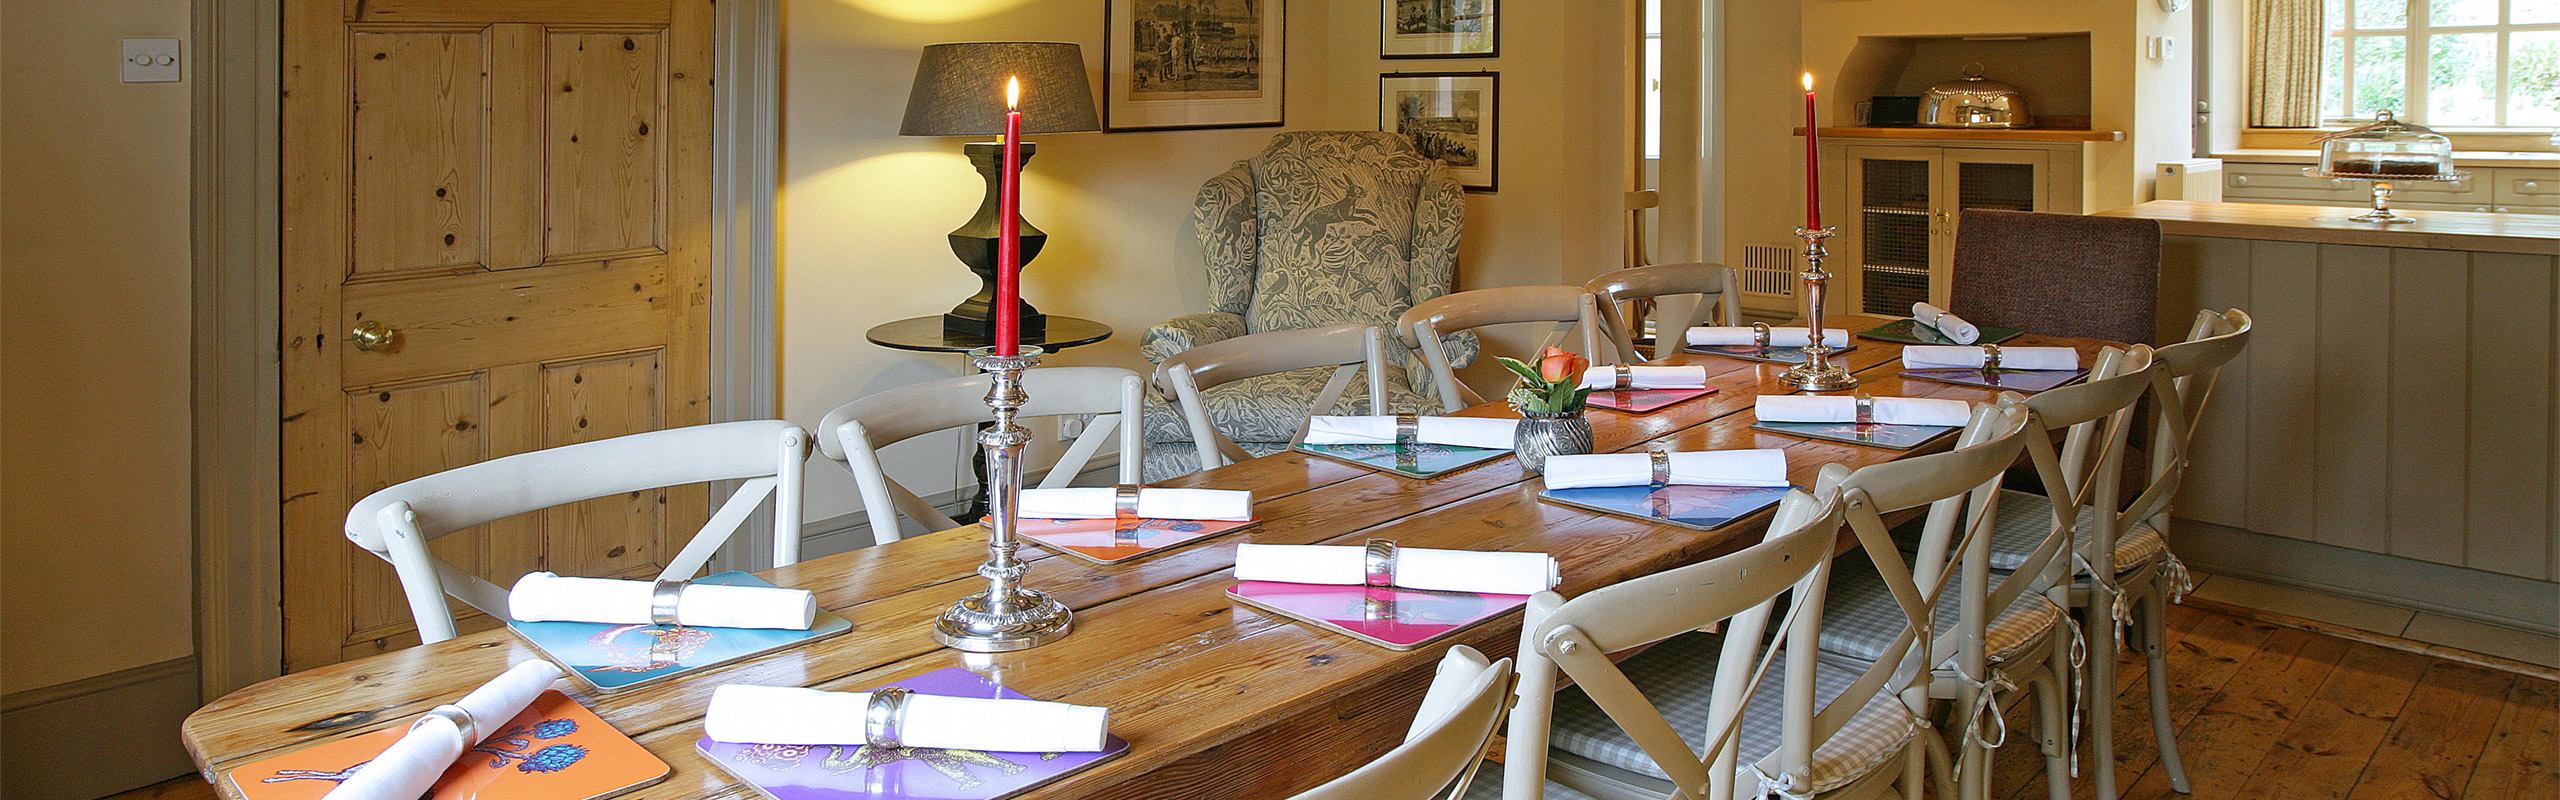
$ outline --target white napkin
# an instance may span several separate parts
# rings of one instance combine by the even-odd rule
[[[1492,449],[1511,449],[1518,420],[1506,418],[1483,418],[1424,416],[1417,419],[1417,438],[1421,443]],[[1323,445],[1346,444],[1392,444],[1395,440],[1395,416],[1313,416],[1305,443]]]
[[[563,577],[547,572],[534,572],[521,577],[509,592],[509,616],[518,621],[568,621],[613,624],[650,624],[654,584],[649,581]],[[676,614],[682,625],[696,627],[754,628],[808,630],[813,623],[817,608],[810,590],[694,584],[682,590]]]
[[[1561,581],[1557,563],[1549,554],[1522,552],[1486,552],[1398,547],[1394,567],[1395,585],[1402,588],[1435,591],[1464,591],[1499,594],[1531,594],[1552,588]],[[1234,572],[1239,580],[1340,585],[1365,584],[1364,546],[1239,544]]]
[[[1671,483],[1689,485],[1788,487],[1786,451],[1778,449],[1747,449],[1703,452],[1677,452],[1668,454]],[[1549,456],[1544,473],[1545,486],[1550,489],[1649,485],[1652,477],[1650,453],[1615,453]]]
[[[468,740],[451,720],[438,716],[421,716],[399,740],[325,795],[323,800],[415,800],[426,794],[435,782],[468,748],[505,729],[505,725],[541,694],[562,671],[548,661],[534,660],[516,664],[507,671],[452,704],[465,709],[477,724],[476,736]]]
[[[1144,518],[1163,519],[1239,521],[1251,519],[1251,491],[1171,488],[1143,488],[1138,491],[1137,515]],[[1116,489],[1111,487],[1026,489],[1020,490],[1020,516],[1027,518],[1058,519],[1110,519],[1116,516]]]
[[[1703,388],[1706,383],[1706,371],[1704,366],[1630,366],[1631,388],[1649,389]],[[1587,389],[1607,390],[1616,388],[1615,367],[1593,367],[1584,372],[1580,386]]]
[[[1978,368],[1984,365],[1986,351],[1977,346],[1944,346],[1910,345],[1904,348],[1902,359],[1908,369],[1945,369]],[[2001,347],[2001,368],[2021,370],[2073,370],[2079,368],[2078,351],[2070,347]]]
[[[1699,346],[1734,345],[1751,345],[1756,343],[1755,329],[1750,327],[1732,326],[1691,327],[1686,334],[1687,344]],[[1771,327],[1771,347],[1800,347],[1808,345],[1811,337],[1808,327]],[[1850,333],[1845,329],[1825,328],[1825,345],[1834,348],[1844,348],[1850,343]]]
[[[899,742],[906,747],[1042,753],[1093,752],[1105,749],[1109,709],[1043,701],[939,696],[917,693],[908,698],[899,730]],[[871,696],[869,692],[836,692],[804,688],[729,684],[716,688],[704,718],[704,735],[721,742],[792,745],[858,745],[867,742],[865,715]]]
[[[1925,302],[1918,302],[1913,305],[1912,316],[1919,324],[1933,328],[1950,340],[1963,345],[1975,344],[1980,338],[1979,329],[1971,323],[1951,313]]]
[[[1846,396],[1762,395],[1756,399],[1755,414],[1763,422],[1856,422],[1855,398]],[[1972,410],[1970,404],[1960,400],[1893,397],[1874,398],[1873,421],[1877,423],[1953,427],[1960,427],[1968,423]]]

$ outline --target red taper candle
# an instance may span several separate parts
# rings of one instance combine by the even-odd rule
[[[1818,139],[1816,120],[1816,94],[1813,89],[1813,76],[1808,72],[1803,74],[1802,82],[1805,88],[1805,161],[1806,229],[1818,230],[1822,227],[1819,196]]]
[[[1020,88],[1018,78],[1009,78],[1006,90],[1007,112],[1005,118],[1002,163],[999,184],[999,232],[993,346],[997,356],[1016,356],[1019,351],[1020,325],[1019,302],[1019,271],[1021,263],[1020,226],[1021,113],[1018,107]]]

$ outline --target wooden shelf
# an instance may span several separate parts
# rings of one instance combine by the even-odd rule
[[[1819,134],[1826,138],[2004,141],[2061,141],[2100,142],[2123,141],[2123,131],[2101,130],[2037,128],[2021,129],[1895,127],[1822,127]],[[1792,128],[1793,136],[1804,136],[1804,127]]]

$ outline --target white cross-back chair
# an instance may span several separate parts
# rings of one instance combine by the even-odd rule
[[[1509,704],[1513,676],[1511,659],[1488,662],[1478,650],[1457,644],[1445,655],[1401,745],[1361,768],[1294,796],[1291,800],[1428,800],[1439,796],[1463,797]]]
[[[1618,352],[1618,363],[1644,363],[1634,344],[1642,337],[1647,308],[1661,309],[1659,298],[1686,295],[1694,297],[1685,314],[1674,318],[1655,318],[1656,342],[1652,362],[1662,362],[1678,354],[1687,329],[1705,324],[1711,308],[1719,308],[1717,325],[1734,326],[1741,324],[1737,271],[1721,265],[1692,262],[1632,267],[1605,273],[1586,282],[1583,287],[1597,298],[1601,314]]]
[[[448,640],[457,634],[446,594],[501,619],[507,618],[507,590],[431,555],[426,543],[442,536],[514,515],[594,498],[652,489],[728,480],[744,481],[666,564],[658,580],[691,579],[768,497],[775,499],[774,537],[778,563],[790,563],[783,553],[796,554],[808,436],[803,430],[779,419],[711,424],[640,433],[507,456],[420,477],[379,490],[357,502],[348,513],[345,533],[356,545],[392,563],[424,643]]]
[[[1542,349],[1562,343],[1570,331],[1580,329],[1580,353],[1596,364],[1611,362],[1620,353],[1602,318],[1597,298],[1579,286],[1515,286],[1472,290],[1445,295],[1416,304],[1399,317],[1397,334],[1406,348],[1419,351],[1431,374],[1445,413],[1453,413],[1485,400],[1457,379],[1441,337],[1485,326],[1513,323],[1552,323],[1551,329],[1536,349],[1513,357],[1532,362]]]
[[[1365,372],[1369,414],[1391,414],[1381,406],[1386,396],[1384,368],[1383,333],[1376,326],[1348,324],[1251,334],[1193,348],[1165,359],[1156,370],[1155,385],[1161,397],[1175,403],[1190,431],[1200,470],[1209,469],[1255,457],[1215,427],[1204,393],[1212,388],[1248,378],[1330,365],[1336,368],[1305,414],[1328,414],[1343,399],[1355,374]],[[1303,417],[1289,443],[1293,446],[1303,441],[1309,426]]]
[[[986,375],[972,375],[938,380],[885,390],[849,402],[826,413],[818,428],[818,451],[853,474],[876,542],[886,543],[903,537],[897,516],[902,512],[930,532],[959,527],[959,523],[888,476],[878,451],[916,436],[993,421],[993,412],[985,402],[992,380]],[[1104,445],[1116,441],[1119,453],[1118,474],[1120,484],[1140,484],[1144,457],[1137,420],[1143,404],[1144,379],[1133,371],[1111,367],[1058,367],[1028,369],[1021,374],[1028,402],[1018,410],[1018,419],[1081,414],[1096,415],[1040,482],[1039,488],[1066,487]]]

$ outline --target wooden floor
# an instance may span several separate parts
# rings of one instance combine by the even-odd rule
[[[2172,710],[2197,800],[2232,798],[2342,798],[2388,800],[2407,798],[2560,798],[2560,685],[2549,680],[2185,606],[2172,606],[2168,636]],[[2119,779],[2128,799],[2179,798],[2158,766],[2148,708],[2144,659],[2128,653],[2119,674],[2117,728]],[[1994,797],[2029,800],[2046,796],[2041,759],[2022,735],[2019,745],[2000,750]],[[188,778],[116,796],[108,800],[208,800],[214,796],[207,784]],[[2091,796],[2086,777],[2076,783],[2076,797]]]

